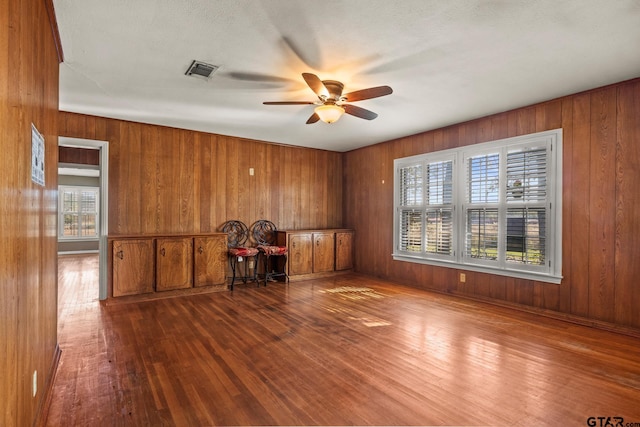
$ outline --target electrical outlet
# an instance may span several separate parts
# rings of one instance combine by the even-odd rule
[[[460,273],[460,283],[465,283],[466,281],[466,274],[464,273]]]
[[[254,267],[254,261],[252,260],[251,259],[248,263],[248,267],[251,269],[255,268]]]
[[[249,174],[250,176],[254,176],[254,168],[249,168]]]
[[[38,388],[37,379],[37,370],[34,370],[32,380],[32,393],[33,397],[35,397],[37,393],[37,386]]]

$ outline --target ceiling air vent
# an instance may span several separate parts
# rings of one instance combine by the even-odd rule
[[[214,65],[208,64],[200,61],[194,60],[189,67],[185,74],[185,75],[197,77],[207,79],[209,79],[213,74],[219,67]]]

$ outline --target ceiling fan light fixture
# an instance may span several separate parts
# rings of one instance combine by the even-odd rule
[[[316,105],[314,112],[308,119],[306,124],[312,124],[321,121],[329,124],[339,120],[342,115],[346,114],[367,120],[372,120],[379,116],[374,112],[351,104],[351,102],[375,98],[391,94],[394,91],[388,86],[381,86],[358,90],[343,95],[344,86],[341,82],[333,80],[321,80],[317,75],[310,73],[302,73],[303,78],[309,87],[317,96],[318,100],[314,102],[290,101],[262,102],[266,105]]]
[[[333,104],[329,104],[327,105],[323,105],[316,107],[314,111],[322,121],[329,124],[337,121],[345,113],[345,109],[337,105]]]

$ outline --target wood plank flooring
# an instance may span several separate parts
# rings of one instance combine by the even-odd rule
[[[62,354],[47,420],[49,426],[366,425],[586,425],[589,417],[621,416],[626,422],[640,422],[640,339],[633,338],[502,308],[427,292],[353,274],[331,278],[259,287],[240,285],[233,291],[127,304],[101,305],[97,300],[97,256],[59,258],[60,308],[59,338]]]

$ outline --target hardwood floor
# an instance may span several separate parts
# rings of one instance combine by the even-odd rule
[[[586,425],[589,417],[623,416],[625,422],[640,422],[640,340],[633,338],[502,308],[399,286],[363,276],[353,275],[261,287],[239,285],[234,291],[127,304],[101,305],[97,300],[97,256],[59,258],[60,308],[59,339],[62,353],[46,425],[114,426],[295,425]]]

